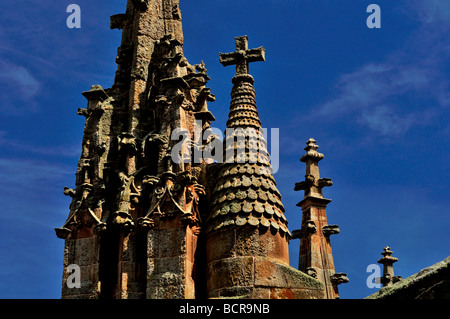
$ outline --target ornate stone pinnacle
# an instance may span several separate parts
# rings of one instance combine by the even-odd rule
[[[324,155],[316,151],[319,147],[316,143],[316,139],[311,138],[306,142],[307,146],[305,149],[307,153],[301,157],[300,161],[305,162],[306,164],[306,170],[305,181],[300,182],[296,184],[294,189],[295,191],[304,190],[305,192],[305,198],[309,196],[320,198],[323,198],[322,192],[322,188],[332,186],[332,181],[328,178],[320,178],[318,162],[324,158]]]
[[[391,251],[390,247],[386,246],[381,254],[384,257],[377,261],[378,263],[383,264],[383,275],[380,279],[380,281],[383,285],[383,287],[392,285],[394,283],[402,279],[401,276],[394,276],[394,272],[393,265],[399,259],[391,256],[393,252],[394,251]]]

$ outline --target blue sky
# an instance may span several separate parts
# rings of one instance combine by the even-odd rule
[[[325,158],[320,164],[322,177],[331,177],[335,185],[324,190],[325,197],[333,199],[327,210],[329,223],[340,225],[341,233],[331,238],[336,271],[348,273],[350,283],[340,286],[341,298],[362,298],[377,291],[366,286],[367,266],[376,262],[384,246],[389,245],[400,260],[395,265],[395,275],[408,276],[449,256],[450,200],[448,192],[450,150],[449,35],[450,27],[450,2],[439,0],[302,1],[250,0],[198,0],[181,2],[185,41],[185,55],[192,65],[204,60],[211,80],[209,84],[217,100],[208,106],[217,119],[215,126],[224,129],[229,106],[231,83],[235,68],[219,65],[218,52],[234,52],[234,36],[248,35],[251,47],[265,46],[267,62],[251,64],[250,72],[254,77],[259,112],[264,128],[280,128],[280,169],[275,175],[282,196],[291,231],[300,227],[301,211],[295,204],[302,199],[303,193],[293,191],[294,184],[304,178],[304,164],[299,161],[307,140],[314,136]],[[109,88],[114,80],[116,48],[120,45],[121,31],[109,29],[109,16],[124,12],[126,0],[47,0],[5,0],[0,3],[0,256],[0,298],[59,298],[62,273],[63,241],[55,237],[53,227],[60,227],[67,217],[70,200],[63,195],[63,186],[74,187],[76,166],[80,155],[84,118],[76,115],[77,108],[87,106],[81,93],[96,83]],[[71,2],[81,6],[81,29],[68,29],[66,8]],[[373,2],[381,7],[381,29],[368,29],[366,8]],[[291,241],[291,265],[297,267],[299,241]]]

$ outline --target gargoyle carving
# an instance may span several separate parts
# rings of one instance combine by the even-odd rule
[[[322,234],[323,232],[324,236],[329,237],[330,235],[339,234],[340,230],[338,225],[327,225],[322,227]]]
[[[128,16],[125,14],[117,14],[110,17],[110,29],[123,29],[126,24],[127,24]]]
[[[317,227],[314,221],[310,220],[305,222],[302,228],[303,229],[309,234],[312,234],[316,232],[317,231]]]
[[[317,227],[314,221],[310,220],[308,221],[307,221],[302,225],[302,229],[292,231],[292,239],[301,239],[309,235],[317,232]]]
[[[138,226],[148,231],[156,226],[156,222],[154,218],[143,217],[138,219]]]
[[[76,193],[77,192],[73,189],[68,187],[64,187],[64,195],[72,197],[72,198],[75,197]]]
[[[306,190],[312,186],[313,186],[315,182],[315,178],[313,175],[309,174],[307,175],[305,175],[305,181],[300,182],[295,184],[294,192],[295,191],[297,191]]]
[[[314,278],[317,278],[317,271],[312,267],[308,267],[306,270],[306,274]]]
[[[83,116],[87,118],[88,117],[90,116],[90,113],[88,109],[80,108],[78,108],[77,113],[77,115]]]
[[[343,283],[348,283],[349,281],[349,280],[346,273],[334,273],[330,278],[333,284],[338,285],[342,284]]]
[[[168,145],[169,141],[169,139],[164,135],[155,133],[151,133],[147,135],[146,135],[143,140],[142,147],[145,150],[146,147],[150,144],[164,145]]]
[[[207,107],[207,102],[214,102],[216,99],[215,95],[211,94],[211,89],[205,87],[200,90],[200,91],[197,98],[197,111],[200,112],[209,112],[209,111]]]
[[[319,188],[328,187],[332,186],[333,184],[331,179],[329,178],[320,178],[318,182]]]
[[[120,227],[121,230],[126,234],[127,234],[134,230],[135,224],[131,216],[128,212],[118,211],[113,214],[113,224]]]

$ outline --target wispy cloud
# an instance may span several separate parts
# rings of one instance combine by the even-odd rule
[[[436,88],[439,76],[435,69],[413,63],[396,63],[387,61],[381,64],[369,64],[352,73],[341,76],[337,84],[338,95],[321,105],[318,114],[328,116],[352,115],[356,117],[356,122],[373,130],[383,135],[393,134],[397,135],[405,133],[412,126],[416,124],[427,124],[435,112],[424,112],[423,108],[409,106],[409,110],[396,103],[401,98],[419,104],[420,100],[412,101],[411,96],[428,94],[430,87]],[[438,106],[447,102],[443,97],[445,91],[438,90],[432,98]],[[423,106],[429,108],[431,106]]]
[[[6,112],[16,114],[25,111],[31,111],[36,109],[36,104],[34,99],[41,90],[42,85],[38,79],[26,68],[20,65],[10,62],[0,60],[0,84],[3,88],[0,92],[0,97],[1,101],[0,108],[0,112]],[[16,102],[16,99],[20,100],[20,104]]]
[[[445,23],[448,26],[450,19],[450,2],[441,0],[415,0],[410,4],[414,9],[410,12],[415,12],[418,20],[422,23],[427,24]]]
[[[413,125],[420,122],[420,118],[418,114],[414,113],[409,114],[405,116],[398,114],[394,111],[392,106],[386,105],[378,105],[372,110],[367,110],[361,113],[361,115],[358,121],[360,124],[368,127],[373,130],[378,132],[386,136],[399,135],[405,133]]]
[[[437,1],[414,1],[414,9],[420,26],[413,36],[405,44],[403,49],[391,54],[387,55],[382,63],[368,63],[356,71],[341,75],[338,79],[333,97],[326,101],[316,109],[316,114],[337,118],[343,116],[352,118],[353,122],[383,136],[391,135],[400,136],[416,125],[428,125],[432,123],[433,118],[439,115],[439,110],[450,106],[449,84],[448,77],[445,73],[448,68],[448,57],[450,53],[450,46],[447,39],[450,23],[450,1]]]
[[[0,60],[0,80],[7,82],[12,82],[13,85],[16,86],[24,98],[30,98],[34,96],[39,92],[41,85],[39,81],[25,68],[21,66],[5,62]]]

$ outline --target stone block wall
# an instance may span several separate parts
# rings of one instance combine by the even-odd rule
[[[196,296],[195,273],[195,262],[197,246],[197,236],[190,227],[183,227],[179,219],[172,221],[166,221],[161,223],[160,227],[150,230],[147,237],[147,282],[146,297],[150,299],[194,299]]]
[[[67,239],[65,243],[63,276],[62,281],[62,297],[65,299],[81,299],[98,298],[100,289],[99,270],[99,252],[98,237],[93,237],[74,239]],[[80,280],[80,288],[69,285],[74,283],[74,280]],[[73,264],[79,269],[79,275],[74,273],[74,269],[70,268]],[[74,274],[77,278],[70,276]]]
[[[206,247],[207,269],[207,292],[209,298],[247,298],[264,299],[273,298],[277,299],[294,298],[324,298],[324,285],[317,280],[289,266],[288,259],[288,242],[286,237],[279,234],[272,234],[270,230],[264,231],[254,227],[241,227],[239,228],[225,228],[213,233],[208,236]]]

